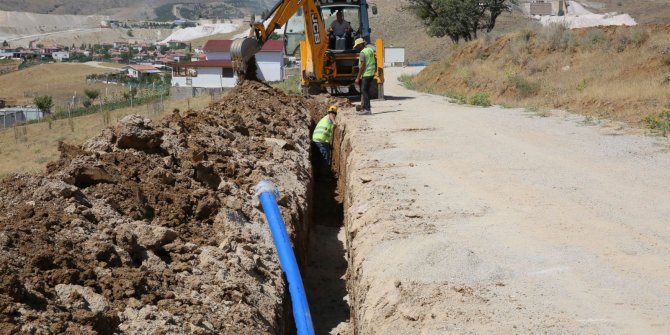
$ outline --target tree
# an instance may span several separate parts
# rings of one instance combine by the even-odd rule
[[[5,39],[2,44],[3,47],[9,47],[9,44]]]
[[[134,98],[137,94],[138,91],[136,87],[132,87],[129,91],[123,92],[123,95],[124,99],[129,100],[132,98]]]
[[[33,99],[34,104],[36,105],[38,109],[39,109],[45,113],[50,113],[53,106],[53,100],[51,96],[45,96],[47,95],[43,96],[38,96]]]
[[[100,90],[96,89],[84,89],[84,92],[87,97],[92,101],[94,101],[100,94]]]
[[[497,18],[505,11],[511,11],[511,4],[515,4],[517,0],[408,0],[408,4],[402,8],[412,12],[419,17],[427,28],[427,31],[430,36],[439,37],[448,36],[452,41],[457,42],[462,39],[467,41],[477,38],[477,33],[482,30],[489,32],[494,29]]]

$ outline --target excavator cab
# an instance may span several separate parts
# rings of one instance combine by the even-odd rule
[[[354,83],[359,70],[358,65],[359,52],[353,48],[353,41],[357,38],[361,37],[376,50],[375,57],[377,68],[375,78],[377,85],[373,85],[371,96],[383,98],[383,42],[379,38],[371,45],[367,0],[280,0],[271,11],[269,16],[264,18],[264,22],[253,22],[249,37],[233,41],[231,48],[231,56],[234,70],[242,79],[246,73],[253,75],[255,61],[254,56],[273,32],[284,25],[284,33],[285,55],[300,57],[301,85],[304,93],[316,94],[330,90],[336,94],[343,87],[349,88],[349,93],[355,90]],[[338,15],[342,15],[345,21],[349,22],[352,29],[347,29],[347,33],[336,36],[330,29],[333,22],[337,20]],[[374,15],[376,8],[373,4],[372,9]]]
[[[349,3],[346,5],[329,5],[331,4],[321,5],[321,12],[324,23],[329,39],[329,50],[353,50],[353,41],[357,38],[362,36],[363,27],[361,17],[361,6]],[[299,55],[300,41],[305,40],[305,22],[302,9],[299,9],[296,13],[287,23],[284,28],[285,54],[288,56],[294,56]],[[336,21],[338,12],[342,13],[344,21],[349,22],[350,26],[353,29],[344,36],[334,36],[336,43],[332,44],[330,28],[334,21]],[[365,38],[369,43],[369,24],[365,24],[365,28],[367,32]],[[363,15],[363,16],[367,22],[367,15]]]

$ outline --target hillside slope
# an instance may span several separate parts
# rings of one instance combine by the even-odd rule
[[[70,14],[89,15],[93,14],[114,15],[119,15],[123,18],[143,18],[148,19],[154,17],[154,9],[166,4],[174,3],[176,4],[181,2],[177,0],[141,0],[137,1],[133,0],[0,0],[0,10],[13,11],[19,11],[49,14]],[[268,8],[274,4],[277,0],[256,0],[252,1],[244,0],[224,0],[220,1],[210,0],[190,0],[183,3],[196,4],[207,4],[211,3],[218,4],[228,4],[242,8],[250,8],[259,12],[264,8]]]
[[[383,38],[386,46],[404,47],[407,61],[411,62],[426,61],[437,61],[446,55],[452,42],[446,37],[440,38],[427,36],[425,25],[411,12],[402,10],[402,2],[393,0],[378,0],[374,2],[378,6],[379,14],[371,17],[372,38]],[[528,24],[531,20],[515,11],[511,13],[504,13],[498,20],[493,34],[497,34],[520,29]]]
[[[665,117],[670,97],[670,25],[658,26],[612,27],[569,30],[559,27],[529,29],[519,33],[507,34],[495,39],[482,39],[454,48],[446,58],[422,71],[412,82],[421,90],[449,95],[460,100],[478,93],[488,94],[495,103],[520,106],[567,109],[593,116],[605,117],[633,123],[652,125],[654,119]]]
[[[579,1],[585,6],[594,12],[603,13],[611,12],[628,13],[640,24],[665,24],[670,22],[670,0],[598,0],[596,1]]]

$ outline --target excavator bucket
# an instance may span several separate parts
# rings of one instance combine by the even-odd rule
[[[260,51],[261,47],[260,43],[255,38],[246,37],[240,38],[234,40],[231,46],[231,57],[233,69],[241,80],[248,79],[252,79],[256,78],[256,65],[255,54]]]

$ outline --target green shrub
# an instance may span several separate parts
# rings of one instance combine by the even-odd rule
[[[465,65],[459,65],[457,68],[457,74],[460,79],[464,82],[466,82],[471,79],[473,78],[474,74],[470,67]]]
[[[520,40],[527,42],[528,42],[531,40],[535,33],[534,29],[528,28],[526,28],[522,30],[519,36]]]
[[[86,109],[87,108],[91,107],[92,103],[92,101],[88,99],[83,101],[83,105]]]
[[[563,24],[554,23],[546,27],[541,30],[541,34],[542,38],[546,41],[547,49],[551,51],[560,50],[565,49],[564,42],[564,36],[566,32],[571,30]]]
[[[563,32],[563,33],[561,37],[561,42],[560,47],[565,50],[569,50],[572,51],[576,48],[578,44],[576,35],[572,30],[568,29]]]
[[[466,104],[467,102],[467,96],[463,95],[465,94],[458,93],[450,92],[446,94],[452,101],[453,102],[460,104]]]
[[[662,60],[665,65],[670,65],[670,47],[665,47],[660,51]]]
[[[667,111],[654,115],[647,116],[644,120],[648,128],[662,132],[663,135],[670,133],[670,110]]]
[[[490,103],[489,95],[486,93],[477,93],[471,96],[470,96],[468,100],[469,104],[477,106],[481,106],[486,107],[491,106],[491,101]]]
[[[661,82],[664,85],[670,85],[670,73],[669,73],[667,74],[663,77],[663,78]]]
[[[578,84],[576,88],[579,92],[583,92],[588,86],[588,83],[586,79],[584,79],[579,83]]]
[[[87,97],[91,100],[95,100],[100,94],[100,90],[96,89],[84,89],[84,92]]]
[[[589,31],[588,31],[586,35],[583,37],[581,41],[582,45],[589,46],[594,46],[600,43],[605,40],[605,34],[602,30],[598,29],[594,29]]]
[[[288,95],[301,95],[300,82],[300,76],[290,76],[286,79],[278,82],[271,83],[271,86],[278,89],[282,91]]]
[[[398,78],[398,80],[402,83],[405,88],[412,90],[416,90],[416,84],[414,80],[415,79],[415,75],[405,74],[401,74]]]
[[[540,108],[536,106],[532,106],[525,109],[525,112],[536,115],[536,116],[541,117],[547,117],[551,115],[551,114],[548,110]]]
[[[532,96],[538,93],[540,89],[540,83],[530,81],[526,79],[526,78],[519,74],[514,74],[509,78],[512,83],[515,87],[518,93],[522,97],[527,97]]]
[[[642,45],[649,39],[650,35],[647,31],[648,30],[641,28],[637,27],[631,30],[631,39],[634,44],[638,47]]]

